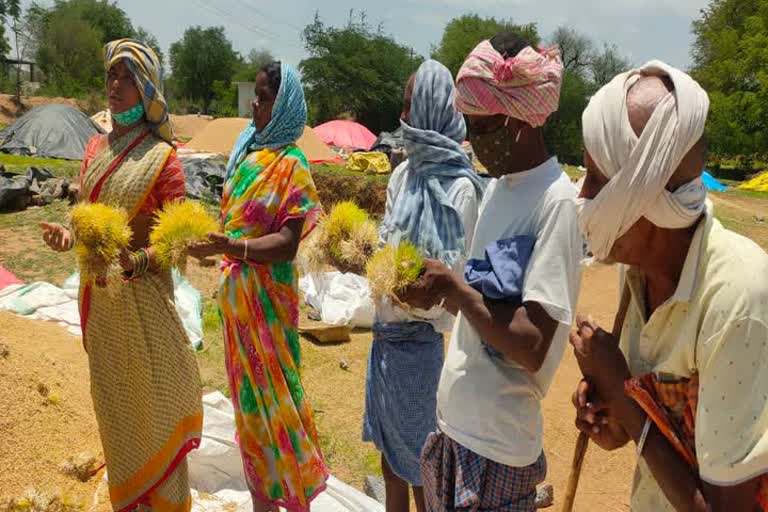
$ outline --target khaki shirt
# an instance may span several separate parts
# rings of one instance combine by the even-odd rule
[[[699,373],[699,397],[696,415],[696,448],[701,480],[720,486],[736,485],[768,472],[768,255],[752,241],[724,228],[713,216],[710,207],[696,230],[675,294],[646,319],[644,278],[636,268],[630,268],[621,274],[628,280],[632,297],[623,329],[620,344],[634,376],[652,372],[685,379]],[[636,470],[631,503],[633,511],[673,511],[644,461],[640,461]]]

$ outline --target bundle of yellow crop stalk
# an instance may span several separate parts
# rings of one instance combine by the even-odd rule
[[[362,273],[368,260],[373,254],[378,242],[377,226],[365,211],[351,201],[345,201],[336,204],[329,213],[321,219],[314,231],[306,241],[302,253],[305,270],[310,272],[322,270],[323,266],[330,265],[344,271]]]
[[[388,245],[373,255],[366,265],[366,272],[372,296],[377,299],[387,296],[394,297],[419,279],[423,268],[423,260],[417,248],[408,242],[402,242],[396,247]]]
[[[121,253],[129,244],[133,235],[128,223],[128,216],[125,210],[98,203],[81,203],[73,208],[70,214],[70,222],[76,242],[75,247],[82,280],[86,283],[93,283],[100,279],[107,279],[110,273],[118,271],[116,264]]]
[[[176,201],[167,203],[157,215],[154,226],[150,234],[150,244],[155,249],[157,262],[163,268],[177,267],[182,273],[186,269],[187,251],[191,244],[207,240],[208,233],[219,231],[219,223],[210,215],[202,204],[195,201],[189,200],[185,201]]]

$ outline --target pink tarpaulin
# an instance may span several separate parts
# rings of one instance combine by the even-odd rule
[[[358,123],[352,121],[338,120],[334,120],[318,126],[314,128],[315,132],[325,144],[342,148],[349,148],[367,150],[376,142],[376,136],[364,126]]]
[[[0,290],[1,290],[8,286],[19,284],[24,284],[15,275],[0,265]]]

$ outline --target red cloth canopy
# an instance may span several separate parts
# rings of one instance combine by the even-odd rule
[[[343,120],[334,120],[318,126],[314,128],[315,132],[325,144],[338,147],[369,150],[376,140],[376,136],[364,126],[356,122]]]

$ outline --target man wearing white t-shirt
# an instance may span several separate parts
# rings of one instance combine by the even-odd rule
[[[404,300],[420,308],[443,302],[446,308],[458,313],[438,390],[438,431],[430,436],[422,454],[422,472],[427,508],[432,511],[455,510],[534,511],[536,487],[547,475],[542,443],[541,399],[545,396],[563,353],[578,295],[582,241],[578,230],[575,201],[576,190],[554,157],[550,157],[544,143],[542,125],[557,108],[563,67],[557,50],[535,50],[515,34],[503,33],[477,46],[464,64],[457,78],[457,108],[468,116],[473,150],[495,180],[490,184],[482,201],[464,280],[458,279],[444,265],[428,259],[423,277],[403,295]]]

